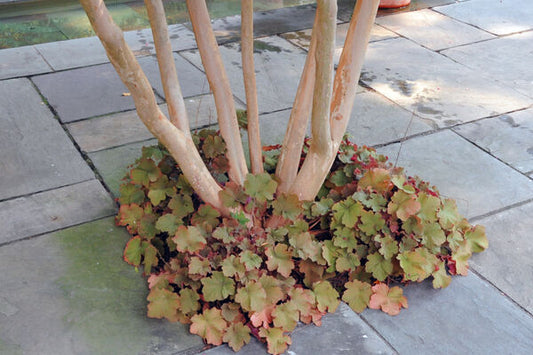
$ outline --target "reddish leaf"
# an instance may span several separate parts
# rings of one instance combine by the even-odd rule
[[[385,284],[380,283],[373,286],[372,289],[373,294],[372,295],[369,302],[369,308],[376,309],[380,309],[384,312],[390,315],[398,315],[402,307],[408,308],[407,299],[403,295],[403,290],[397,286],[390,288]]]
[[[189,252],[193,253],[198,251],[202,249],[206,244],[206,240],[199,229],[194,226],[184,227],[186,226],[180,226],[177,231],[173,239],[177,246],[177,250],[181,252]]]
[[[148,309],[148,317],[155,318],[167,318],[169,321],[174,322],[178,320],[178,316],[177,312],[180,305],[179,298],[177,294],[167,289],[161,288],[153,288],[147,297],[148,302],[149,300]]]
[[[142,250],[141,241],[142,243],[141,237],[137,236],[130,239],[127,243],[124,252],[124,260],[128,263],[134,266],[139,266],[141,262]]]

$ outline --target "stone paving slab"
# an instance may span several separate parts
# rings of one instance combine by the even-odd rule
[[[154,138],[139,118],[135,110],[99,117],[67,124],[67,128],[82,151],[89,152],[93,152],[131,143]],[[217,124],[216,111],[213,95],[209,94],[192,97],[185,99],[185,105],[189,115],[190,125],[192,129]],[[168,118],[168,111],[166,103],[159,106]],[[237,104],[237,108],[242,108],[242,105]]]
[[[264,113],[290,108],[292,105],[306,57],[306,52],[279,37],[273,36],[255,40],[255,56],[254,54],[257,85],[259,112]],[[220,47],[221,54],[234,95],[245,103],[245,96],[241,64],[240,43],[230,43]],[[199,68],[203,68],[198,51],[185,51],[180,53]]]
[[[28,79],[13,79],[0,82],[0,201],[14,197],[50,189],[92,179],[94,175],[52,114],[42,100]]]
[[[316,5],[304,5],[300,6],[288,7],[272,10],[254,12],[254,37],[263,37],[303,29],[312,28],[314,20]],[[240,40],[241,19],[240,14],[212,20],[212,27],[219,43],[231,42]],[[192,29],[192,24],[187,23],[188,28]]]
[[[512,88],[529,97],[533,97],[533,72],[531,69],[531,63],[533,63],[533,32],[527,32],[516,34],[480,43],[476,43],[443,51],[442,54],[466,66],[476,70],[487,77],[502,83]]]
[[[395,352],[378,334],[344,303],[341,303],[335,313],[325,315],[322,319],[322,325],[318,327],[314,325],[299,326],[291,334],[292,343],[286,353],[292,355],[317,354],[395,354]],[[251,342],[236,353],[239,355],[246,355],[267,354],[266,346],[253,338]],[[203,352],[207,355],[228,355],[235,354],[227,345],[225,345]]]
[[[392,317],[380,311],[367,310],[362,313],[362,317],[375,329],[401,354],[518,354],[525,355],[530,354],[533,347],[533,318],[523,311],[510,300],[477,276],[471,273],[468,277],[454,277],[450,285],[445,290],[434,290],[430,281],[419,284],[411,284],[403,289],[409,303],[409,308],[401,311],[400,315]]]
[[[142,148],[144,146],[148,146],[157,144],[157,139],[152,139],[146,141],[134,143],[122,146],[116,148],[108,149],[88,154],[92,162],[102,177],[105,183],[116,199],[119,197],[119,188],[122,180],[128,172],[128,166],[132,164],[141,156]]]
[[[174,52],[174,59],[183,97],[187,97],[196,96],[202,94],[210,93],[210,88],[205,74],[178,54]],[[152,86],[161,97],[165,98],[163,87],[161,82],[160,73],[156,56],[150,56],[138,59]]]
[[[412,40],[427,48],[438,51],[443,49],[494,38],[495,36],[486,32],[443,15],[429,9],[422,9],[424,10],[406,12],[389,16],[380,17],[376,19],[376,23],[386,28]]]
[[[533,228],[533,203],[529,203],[482,219],[475,222],[485,225],[490,247],[484,252],[473,256],[471,263],[471,267],[533,315],[533,297],[531,297],[531,286],[533,282],[533,264],[530,259],[533,254],[533,239],[531,235]]]
[[[280,36],[288,40],[292,43],[306,50],[308,50],[310,44],[312,29],[298,31],[285,33]],[[334,55],[334,62],[337,66],[343,48],[349,26],[349,23],[345,23],[337,25],[336,34],[336,47]],[[371,32],[370,42],[372,42],[397,37],[399,36],[391,31],[379,25],[373,25]]]
[[[363,88],[356,96],[352,113],[348,126],[347,131],[352,136],[350,140],[359,145],[374,146],[394,142],[416,134],[432,130],[433,128],[430,123],[425,121],[386,99],[377,93]],[[262,115],[260,117],[260,124],[261,136],[263,144],[281,144],[283,141],[290,115],[290,110],[284,110]],[[385,130],[380,127],[387,127]],[[309,129],[307,134],[310,135]]]
[[[488,152],[522,172],[527,173],[533,170],[533,109],[528,109],[497,117],[486,119],[463,125],[454,128],[454,131]]]
[[[4,79],[49,72],[52,70],[35,48],[31,46],[24,47],[5,49],[0,50],[0,79]]]
[[[133,97],[123,95],[127,91],[111,64],[103,64],[95,66],[76,69],[33,77],[32,80],[57,113],[62,122],[70,122],[95,116],[116,112],[134,109]]]
[[[455,3],[458,0],[412,0],[410,4],[404,8],[396,9],[379,9],[377,17],[386,16],[396,13],[401,12],[405,12],[423,9],[443,5]],[[338,18],[343,21],[350,21],[354,8],[355,0],[338,0]]]
[[[397,38],[372,43],[369,45],[361,77],[364,83],[408,110],[415,112],[418,116],[432,120],[440,127],[447,127],[485,117],[504,113],[529,107],[531,103],[531,99],[521,95],[515,91],[492,80],[483,77],[479,71],[472,70],[445,57],[422,47],[404,38]]]
[[[202,345],[201,339],[190,334],[186,326],[146,317],[146,282],[140,274],[122,260],[123,249],[129,236],[125,230],[114,226],[113,217],[101,220],[27,240],[0,247],[0,285],[0,354],[48,354],[61,355],[84,354],[174,354]]]
[[[3,233],[0,236],[0,244],[60,229],[116,214],[116,207],[114,202],[98,180],[90,180],[84,182],[6,201],[0,202],[0,220],[9,221],[3,229]]]
[[[34,46],[54,70],[62,70],[85,66],[106,63],[110,62],[101,43],[97,37],[82,38],[64,41],[45,43]],[[155,54],[154,44],[151,29],[141,29],[143,30],[130,31],[124,32],[124,38],[136,56],[143,56]],[[168,26],[169,35],[172,47],[174,51],[196,48],[196,44],[194,38],[194,34],[182,24]]]
[[[503,163],[492,157],[461,137],[450,131],[446,130],[433,134],[410,139],[401,144],[395,144],[380,148],[377,151],[390,157],[391,162],[395,162],[399,151],[400,155],[396,165],[405,168],[407,173],[411,175],[416,175],[436,186],[443,196],[456,199],[460,212],[469,218],[483,215],[533,198],[533,181]]]
[[[445,6],[434,8],[439,12],[497,35],[504,35],[533,29],[533,3],[529,0],[515,0],[511,1],[505,0],[471,0],[464,2],[456,3]]]

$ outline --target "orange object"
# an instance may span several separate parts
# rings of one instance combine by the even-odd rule
[[[379,8],[398,8],[407,6],[410,4],[411,0],[381,0],[380,3]]]

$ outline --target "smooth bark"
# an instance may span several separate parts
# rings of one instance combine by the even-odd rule
[[[152,30],[163,89],[167,103],[170,121],[186,135],[190,135],[189,121],[178,78],[167,27],[165,11],[161,0],[145,0],[145,3]]]
[[[100,39],[112,64],[116,70],[119,76],[130,92],[140,118],[152,134],[165,145],[182,170],[185,176],[193,188],[203,201],[212,205],[224,214],[229,214],[228,210],[222,203],[218,194],[221,189],[212,176],[203,162],[191,138],[171,123],[159,109],[151,86],[131,50],[126,43],[122,32],[114,23],[102,0],[79,0],[88,16],[92,26]]]
[[[276,170],[276,176],[279,182],[278,188],[278,192],[286,194],[292,185],[297,175],[303,146],[308,124],[312,109],[313,91],[315,83],[316,63],[315,52],[316,54],[317,32],[317,17],[315,17],[310,45],[291,112]]]
[[[228,78],[222,61],[214,33],[213,32],[208,11],[205,0],[187,0],[187,5],[196,40],[205,72],[215,99],[218,121],[221,134],[226,144],[227,150],[226,156],[230,162],[229,176],[231,180],[239,184],[243,184],[245,177],[248,172],[238,125],[234,101]]]
[[[254,59],[253,13],[253,0],[241,0],[241,48],[243,75],[246,99],[247,121],[247,128],[248,140],[251,168],[252,174],[258,174],[264,171],[263,165],[262,148],[259,124],[259,114]]]
[[[310,150],[296,179],[289,191],[295,194],[302,200],[310,200],[314,199],[331,168],[349,121],[361,71],[372,27],[379,4],[379,0],[358,0],[354,9],[347,36],[335,77],[331,107],[331,137],[332,147],[327,153],[316,149]]]

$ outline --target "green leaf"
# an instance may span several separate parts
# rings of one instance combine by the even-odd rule
[[[426,223],[423,228],[422,241],[427,248],[431,250],[436,250],[437,252],[440,250],[440,246],[446,241],[446,236],[444,232],[439,224],[435,222],[436,223]]]
[[[209,135],[204,141],[202,147],[202,151],[207,158],[215,158],[216,156],[224,154],[226,149],[226,146],[221,136],[217,135]]]
[[[361,215],[361,224],[357,227],[362,231],[369,236],[373,236],[380,231],[385,226],[385,221],[381,215],[381,214],[368,211],[363,211]]]
[[[130,171],[130,178],[134,183],[145,186],[145,187],[149,187],[150,182],[154,182],[159,179],[162,175],[161,171],[154,162],[153,160],[145,158],[141,158],[137,167]]]
[[[397,259],[400,261],[400,265],[404,271],[404,279],[419,282],[425,279],[435,271],[435,267],[438,263],[438,259],[425,248],[421,247],[414,250],[415,251],[404,252],[398,255]]]
[[[276,270],[285,277],[289,277],[294,267],[294,263],[292,259],[292,253],[285,244],[277,244],[274,248],[268,247],[265,251],[265,253],[268,258],[266,262],[268,270],[272,271]]]
[[[328,281],[318,281],[313,286],[313,290],[317,303],[317,307],[319,311],[324,312],[334,313],[338,306],[340,302],[338,293],[331,285]]]
[[[272,276],[266,275],[262,275],[259,280],[266,294],[266,300],[268,304],[274,305],[285,298],[285,296],[280,286],[280,281]]]
[[[201,250],[205,246],[207,242],[201,232],[197,227],[193,226],[186,227],[184,226],[180,226],[177,231],[175,235],[172,239],[177,245],[177,250],[181,252],[188,252],[193,253]]]
[[[459,247],[452,253],[452,258],[455,262],[456,272],[461,275],[466,276],[468,273],[468,261],[472,255],[471,247],[467,240],[462,241],[464,242],[459,243]]]
[[[338,187],[343,186],[347,184],[351,181],[344,171],[341,170],[337,170],[329,176],[329,181],[333,183],[334,185]]]
[[[453,226],[461,221],[461,217],[457,210],[456,202],[451,199],[445,199],[441,208],[438,214],[439,222],[444,229],[451,229]]]
[[[267,304],[267,297],[266,292],[261,283],[257,282],[251,281],[238,289],[235,297],[235,301],[240,304],[242,308],[246,311],[251,312],[249,311],[260,312],[265,308]]]
[[[180,218],[179,218],[172,214],[168,213],[159,217],[156,222],[155,227],[161,232],[165,232],[169,234],[170,235],[174,235],[176,232],[179,226],[183,224],[183,223]]]
[[[356,237],[356,233],[355,229],[351,228],[343,228],[335,230],[334,235],[333,242],[335,246],[342,248],[351,249],[355,249],[358,245]]]
[[[278,305],[272,313],[273,321],[275,327],[280,328],[287,332],[291,332],[295,329],[299,319],[299,312],[295,304],[294,305],[291,301]]]
[[[322,251],[321,246],[318,242],[314,240],[309,232],[305,232],[303,233],[293,234],[289,236],[289,244],[294,247],[295,254],[300,258],[304,259],[308,258],[316,262],[320,256]]]
[[[228,343],[229,347],[230,347],[236,352],[240,350],[245,344],[248,344],[251,338],[250,333],[250,329],[247,325],[246,327],[242,322],[238,322],[230,325],[223,337],[223,341]]]
[[[267,349],[270,354],[281,354],[285,352],[287,348],[291,343],[290,337],[284,334],[283,330],[279,328],[271,328],[267,329],[262,327],[259,331],[259,336],[266,338],[267,342]]]
[[[238,211],[240,212],[232,212],[230,213],[231,217],[235,219],[240,225],[245,226],[250,221],[246,216],[243,211]]]
[[[151,268],[158,265],[159,260],[157,256],[158,256],[158,251],[150,242],[144,241],[143,240],[142,246],[144,258],[143,262],[144,266],[144,273],[146,274],[150,274],[151,270]]]
[[[337,272],[354,271],[360,264],[360,260],[357,254],[347,250],[339,250],[338,257],[335,264]]]
[[[179,298],[177,294],[164,288],[153,288],[147,297],[148,302],[148,311],[147,315],[151,318],[166,318],[170,321],[173,322],[177,321],[177,312],[180,305]]]
[[[446,288],[451,282],[451,276],[447,274],[445,265],[444,261],[441,261],[437,266],[435,270],[432,274],[433,278],[434,278],[432,284],[434,288]]]
[[[233,279],[226,277],[222,272],[214,271],[211,277],[200,279],[203,286],[202,292],[204,296],[204,299],[208,302],[221,301],[235,294],[235,283]]]
[[[141,188],[137,185],[129,183],[125,183],[120,185],[119,192],[120,197],[118,202],[122,205],[130,204],[135,203],[133,204],[141,205],[145,200],[145,195]]]
[[[289,290],[289,296],[292,303],[300,313],[300,318],[302,319],[306,317],[310,314],[311,309],[314,307],[316,302],[315,297],[312,291],[308,289],[305,289],[300,287],[296,287]]]
[[[375,169],[368,170],[361,178],[358,183],[358,187],[364,190],[370,188],[377,192],[382,193],[388,192],[392,187],[390,172],[386,169],[378,168],[373,168]]]
[[[264,202],[268,200],[272,200],[278,184],[269,174],[265,172],[266,173],[256,174],[257,175],[248,174],[244,183],[244,187],[245,191],[250,197],[255,198],[259,202]]]
[[[219,226],[213,231],[212,236],[217,239],[222,241],[222,242],[227,244],[233,241],[234,237],[230,234],[229,233],[228,228],[223,226]]]
[[[364,209],[362,205],[358,202],[354,201],[351,197],[347,199],[334,204],[332,208],[333,210],[333,215],[336,220],[340,222],[345,226],[349,228],[353,228],[356,224]]]
[[[472,229],[465,232],[464,238],[468,243],[472,251],[473,252],[478,253],[484,251],[488,246],[488,241],[485,232],[485,226],[477,225]]]
[[[377,253],[367,255],[367,262],[365,266],[365,270],[370,273],[378,280],[383,281],[392,273],[393,269],[393,265],[390,259],[385,259],[381,254]]]
[[[421,206],[420,210],[417,215],[422,221],[431,223],[437,221],[437,211],[439,211],[441,203],[440,199],[434,196],[432,196],[424,192],[420,192],[417,199]]]
[[[377,236],[375,238],[376,242],[380,243],[379,253],[386,259],[389,260],[396,256],[399,251],[399,249],[398,242],[391,237],[390,235],[383,236],[385,237]]]
[[[293,221],[303,212],[302,203],[296,195],[292,194],[288,195],[284,194],[280,194],[273,202],[273,214],[284,216],[283,217]]]
[[[226,183],[222,190],[218,192],[221,199],[225,207],[233,208],[238,206],[242,203],[246,202],[247,197],[243,190],[242,186],[234,182],[230,181],[231,182]]]
[[[413,186],[409,185],[406,181],[406,179],[405,175],[396,175],[391,178],[394,185],[399,189],[409,194],[414,194],[416,191]]]
[[[189,314],[194,313],[200,309],[200,302],[199,304],[200,297],[196,291],[192,289],[188,288],[184,288],[180,290],[180,311],[185,314]]]
[[[354,280],[345,284],[346,289],[343,294],[342,299],[345,302],[349,305],[351,309],[358,313],[360,313],[367,308],[372,294],[371,285],[365,282],[362,282],[358,280]]]
[[[335,271],[336,264],[336,260],[338,256],[338,250],[335,246],[333,242],[330,240],[326,240],[323,242],[322,251],[322,255],[327,262],[329,266],[328,270],[326,271],[331,272]]]
[[[361,203],[366,207],[371,209],[375,212],[379,212],[385,210],[388,202],[386,198],[382,195],[377,193],[372,193],[368,194],[367,192],[362,191],[358,191],[351,196],[355,201],[359,201]]]
[[[227,328],[227,323],[223,318],[220,309],[215,308],[205,309],[202,314],[194,315],[191,320],[190,332],[198,335],[205,339],[208,344],[218,345],[222,345],[223,335]]]
[[[153,214],[149,213],[151,214],[144,214],[139,221],[138,230],[139,235],[144,238],[149,240],[153,238],[157,234],[157,230],[155,226],[156,219],[157,217]]]
[[[164,175],[154,182],[150,183],[149,187],[148,196],[151,203],[155,206],[159,205],[163,201],[165,200],[167,196],[171,196],[175,193],[174,189],[172,185],[169,181],[166,175]]]
[[[118,221],[118,225],[124,226],[128,226],[128,230],[129,230],[131,234],[137,234],[138,226],[142,217],[144,214],[144,210],[139,206],[135,204],[129,205],[121,205],[117,218]]]
[[[313,203],[311,207],[311,212],[313,217],[324,215],[329,213],[334,202],[332,199],[328,198],[322,198],[318,201]]]
[[[160,161],[163,157],[163,152],[162,152],[160,147],[156,145],[152,146],[146,146],[142,147],[142,158],[148,158],[146,159],[152,158],[156,160],[154,161]]]
[[[130,239],[127,243],[124,252],[124,260],[131,265],[135,266],[139,266],[141,262],[142,251],[141,242],[141,237],[137,236]]]
[[[405,221],[411,216],[416,215],[420,209],[420,202],[417,201],[415,195],[405,193],[404,191],[399,190],[394,193],[389,203],[387,212],[390,214],[395,214],[400,220]]]
[[[188,268],[189,274],[205,276],[211,271],[211,266],[210,268],[209,260],[206,258],[195,257],[191,257],[188,264]]]
[[[263,259],[258,255],[249,250],[245,250],[240,254],[240,258],[241,262],[245,265],[247,271],[250,271],[254,269],[258,269],[261,265],[263,261]]]
[[[390,288],[385,284],[381,283],[373,286],[372,289],[373,294],[372,295],[369,302],[369,308],[376,309],[380,309],[384,312],[392,316],[400,314],[401,307],[408,308],[407,299],[403,295],[403,290],[397,286]]]
[[[192,217],[191,222],[194,225],[198,225],[205,226],[205,225],[213,227],[218,225],[219,223],[218,217],[220,217],[220,213],[215,209],[209,205],[202,205],[198,210]]]
[[[224,275],[228,277],[233,277],[236,275],[240,278],[245,274],[246,270],[245,265],[241,262],[240,258],[239,258],[234,255],[229,255],[222,263],[222,270]]]
[[[187,216],[194,211],[194,207],[192,199],[190,195],[175,194],[168,203],[168,207],[172,210],[172,214],[178,218],[182,219]]]

